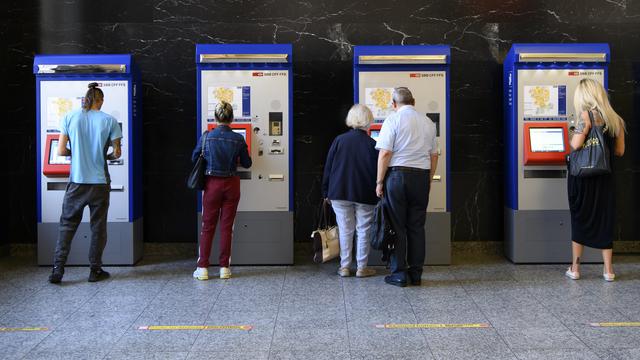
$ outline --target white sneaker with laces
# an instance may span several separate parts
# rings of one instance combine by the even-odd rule
[[[580,275],[579,272],[573,272],[571,267],[569,267],[565,273],[566,276],[573,280],[578,280],[580,279]]]
[[[198,280],[208,280],[209,278],[208,273],[208,269],[206,268],[201,268],[199,267],[194,271],[193,276],[194,278]]]
[[[231,273],[230,268],[226,267],[221,267],[220,270],[220,279],[227,279],[231,278],[232,274]]]

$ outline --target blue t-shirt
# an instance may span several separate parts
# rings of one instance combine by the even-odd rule
[[[70,182],[81,184],[110,184],[106,160],[106,152],[111,141],[122,137],[122,132],[118,123],[113,117],[101,111],[91,110],[87,111],[81,110],[76,110],[69,113],[61,120],[60,129],[61,133],[68,136],[72,155],[71,160]]]

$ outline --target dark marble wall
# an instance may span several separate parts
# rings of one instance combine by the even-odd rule
[[[4,119],[5,139],[1,142],[7,171],[2,177],[9,183],[4,190],[13,242],[35,242],[34,78],[30,71],[34,53],[133,53],[143,71],[144,93],[144,184],[145,240],[151,242],[183,241],[192,242],[196,240],[195,195],[184,187],[184,177],[190,167],[188,156],[194,144],[196,102],[194,48],[195,43],[294,43],[295,188],[296,240],[305,241],[311,228],[325,155],[332,139],[344,129],[343,119],[352,101],[352,46],[359,44],[448,44],[452,46],[452,156],[453,238],[457,241],[502,239],[503,207],[502,184],[502,157],[501,62],[513,42],[606,42],[611,45],[613,61],[609,78],[613,105],[628,122],[628,154],[617,164],[619,240],[640,240],[636,205],[640,199],[636,186],[640,164],[637,144],[639,115],[640,1],[629,0],[513,1],[436,0],[410,1],[387,0],[298,1],[274,0],[265,1],[143,0],[139,1],[13,0],[4,2],[0,35],[3,44],[2,69],[5,91]]]

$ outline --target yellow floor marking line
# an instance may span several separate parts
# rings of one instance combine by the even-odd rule
[[[591,323],[590,325],[594,327],[640,327],[640,322],[603,322],[599,323]]]
[[[488,328],[491,326],[486,323],[470,323],[466,324],[381,324],[375,325],[376,328],[383,329],[421,329],[444,328]]]
[[[48,331],[49,329],[45,327],[30,327],[16,328],[12,328],[0,327],[0,332],[24,332],[43,331]]]
[[[249,331],[253,329],[253,326],[247,325],[192,325],[177,325],[167,326],[160,325],[156,326],[142,326],[137,329],[140,330],[238,330]]]

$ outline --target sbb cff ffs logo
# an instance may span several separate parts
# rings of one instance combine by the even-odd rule
[[[274,72],[253,72],[252,75],[254,77],[267,77],[282,76],[286,76],[288,72],[284,72],[276,71]]]
[[[442,73],[434,72],[431,72],[427,73],[409,73],[409,77],[412,78],[420,78],[439,77],[444,77],[444,74]]]

